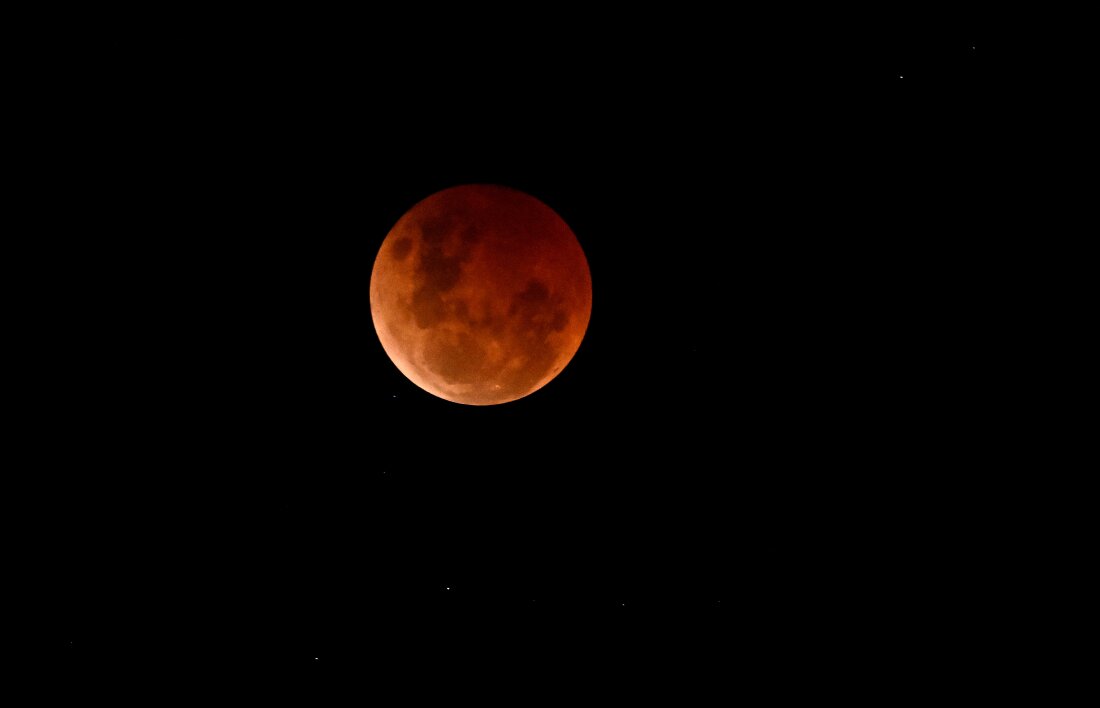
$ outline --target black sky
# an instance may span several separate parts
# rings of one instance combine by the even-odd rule
[[[751,669],[780,673],[792,645],[813,652],[834,641],[867,647],[919,632],[974,600],[981,574],[967,520],[985,480],[945,451],[977,423],[969,416],[989,395],[988,237],[983,212],[993,171],[987,98],[997,81],[995,53],[974,17],[803,18],[656,13],[599,19],[549,8],[510,17],[511,30],[465,14],[424,25],[364,16],[152,18],[138,30],[98,15],[96,33],[72,18],[38,26],[55,43],[27,49],[31,162],[23,188],[36,217],[25,228],[27,381],[35,391],[16,430],[36,451],[24,468],[43,510],[41,594],[51,608],[45,636],[67,671],[110,669],[123,653],[143,667],[277,666],[294,674],[363,677],[380,686],[400,676],[475,676],[484,663],[515,676],[567,656],[575,674],[599,665],[681,665],[712,679]],[[368,279],[375,252],[392,224],[416,201],[446,186],[476,181],[509,185],[545,201],[570,224],[588,255],[595,294],[589,333],[569,368],[540,392],[499,408],[460,407],[418,390],[387,360],[369,320]]]

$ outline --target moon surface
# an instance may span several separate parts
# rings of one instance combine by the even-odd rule
[[[416,204],[393,226],[382,244],[374,264],[370,284],[371,315],[382,346],[397,368],[417,386],[445,400],[472,405],[494,405],[519,399],[545,386],[569,363],[581,344],[591,315],[592,285],[587,260],[573,232],[559,215],[538,199],[516,190],[494,185],[463,185],[439,191]]]

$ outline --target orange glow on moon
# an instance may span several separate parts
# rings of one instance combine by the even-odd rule
[[[580,345],[591,315],[592,285],[587,260],[573,232],[557,213],[537,199],[514,189],[489,185],[464,185],[437,192],[412,207],[388,233],[375,260],[370,283],[371,315],[383,348],[400,371],[420,388],[449,401],[473,405],[494,405],[519,399],[545,386],[569,363]]]

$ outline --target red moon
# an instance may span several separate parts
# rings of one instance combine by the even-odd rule
[[[373,322],[384,349],[399,370],[421,389],[451,402],[473,405],[494,405],[519,399],[545,386],[571,361],[585,334],[591,313],[592,285],[586,257],[572,230],[558,214],[536,198],[509,188],[490,185],[463,185],[439,191],[413,206],[389,231],[375,260],[370,283],[370,300]]]

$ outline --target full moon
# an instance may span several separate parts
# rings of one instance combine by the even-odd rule
[[[377,255],[370,280],[370,303],[373,322],[383,348],[399,370],[415,384],[435,396],[461,404],[492,405],[513,401],[537,391],[557,376],[572,359],[584,336],[591,315],[592,283],[586,257],[572,230],[556,212],[533,196],[505,187],[489,185],[463,185],[439,191],[414,205],[389,231]]]

